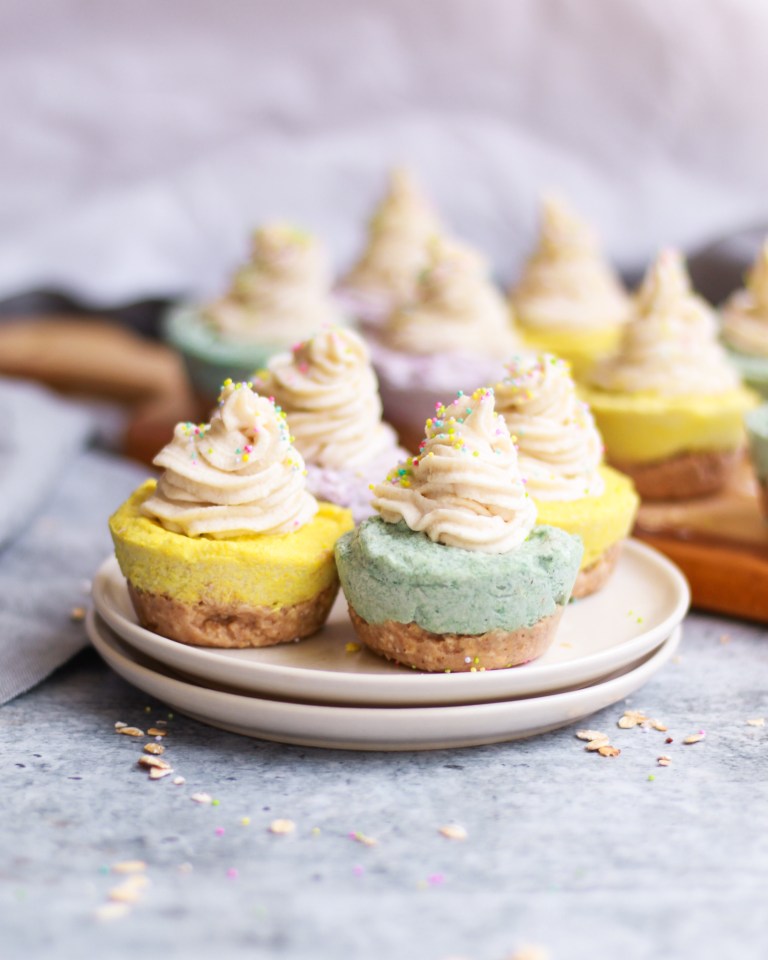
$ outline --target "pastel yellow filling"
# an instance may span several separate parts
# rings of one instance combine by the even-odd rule
[[[580,395],[590,406],[604,441],[607,457],[613,461],[650,462],[670,457],[684,452],[707,451],[726,451],[736,449],[744,442],[743,415],[760,401],[757,395],[744,387],[713,395],[664,396],[652,393],[613,393],[580,386]]]
[[[537,523],[557,527],[571,534],[580,536],[585,547],[581,563],[581,569],[591,566],[612,546],[630,533],[639,503],[639,498],[630,479],[612,468],[603,465],[599,469],[605,485],[603,493],[596,497],[586,497],[572,501],[535,501],[537,509]]]
[[[544,329],[525,326],[522,322],[520,328],[526,346],[539,352],[543,351],[553,353],[569,361],[574,377],[578,378],[584,375],[597,359],[613,351],[618,347],[622,332],[621,326],[602,327],[595,329]]]
[[[282,535],[254,535],[228,539],[194,538],[168,531],[156,521],[139,513],[140,504],[155,490],[156,482],[148,479],[110,518],[110,528],[120,569],[126,578],[140,590],[167,595],[181,602],[195,603],[202,599],[221,604],[243,604],[276,608],[293,605],[311,598],[336,581],[334,546],[337,539],[354,526],[350,511],[321,501],[319,511],[313,519],[295,532]]]

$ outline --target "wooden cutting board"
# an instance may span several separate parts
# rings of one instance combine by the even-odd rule
[[[682,569],[691,586],[693,605],[704,610],[768,622],[768,523],[763,517],[757,484],[746,457],[729,488],[718,496],[681,503],[642,504],[638,516],[635,535],[664,553]]]

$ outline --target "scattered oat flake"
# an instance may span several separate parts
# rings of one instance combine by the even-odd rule
[[[702,731],[701,733],[691,735],[683,739],[683,744],[689,745],[697,743],[705,739],[705,735]]]
[[[86,613],[84,608],[79,606],[71,609],[70,614],[70,619],[74,622],[79,622],[84,621]]]
[[[295,828],[295,823],[289,819],[274,819],[269,826],[269,831],[274,834],[281,835],[286,835],[294,832]]]
[[[358,653],[361,649],[361,644],[353,642],[349,642],[345,644],[345,651],[348,653]]]
[[[751,726],[756,727],[761,727],[765,726],[765,720],[762,716],[757,718],[752,718],[747,720],[746,723]]]
[[[114,725],[114,729],[116,730],[120,730],[128,726],[127,724],[121,721],[117,721]]]
[[[657,720],[652,721],[652,728],[659,732],[668,732],[668,727],[664,724]]]
[[[112,888],[109,892],[108,896],[111,901],[127,904],[137,903],[141,896],[141,890],[136,886],[128,884],[121,884],[120,886]]]
[[[133,737],[144,737],[145,735],[143,731],[136,727],[126,726],[116,727],[116,731],[117,733]]]
[[[168,776],[174,771],[170,768],[166,769],[152,767],[149,772],[149,780],[158,780]]]
[[[609,746],[608,737],[589,741],[585,746],[585,750],[592,752],[598,751],[602,747]]]
[[[365,846],[372,847],[378,845],[378,840],[368,836],[358,831],[349,833],[350,838],[359,843]]]
[[[186,779],[182,776],[176,776],[172,781],[174,785],[182,785],[186,783]]]
[[[544,947],[533,945],[526,945],[521,947],[513,954],[509,958],[509,960],[549,960],[551,954]]]
[[[605,744],[598,747],[597,751],[601,756],[608,757],[614,757],[619,756],[621,752],[619,748],[609,745]]]
[[[657,758],[657,762],[659,766],[663,766],[665,767],[670,765],[672,761],[670,757],[666,755],[662,755]]]
[[[576,737],[582,740],[588,741],[601,740],[609,740],[608,735],[600,731],[594,730],[584,729],[576,732]]]
[[[167,735],[167,730],[156,727],[152,727],[148,729],[147,734],[150,736],[156,736],[163,737]]]
[[[449,824],[439,828],[439,833],[443,836],[449,839],[462,841],[467,838],[467,832],[465,828],[458,824]]]
[[[96,909],[94,914],[97,920],[104,921],[109,921],[119,919],[127,915],[130,911],[130,904],[123,902],[110,902],[103,905]]]
[[[125,874],[136,874],[141,873],[146,870],[146,862],[139,860],[129,860],[115,863],[111,867],[112,873]]]
[[[144,768],[151,769],[164,770],[170,772],[171,770],[171,765],[165,760],[156,756],[141,755],[137,761],[138,765]]]
[[[202,792],[198,792],[191,795],[190,799],[195,802],[201,804],[212,804],[212,797],[207,793]]]
[[[144,745],[144,751],[149,754],[158,755],[158,756],[164,753],[165,747],[160,744],[153,742],[151,742]]]

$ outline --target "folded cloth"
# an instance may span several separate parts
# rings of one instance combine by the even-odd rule
[[[100,452],[86,451],[68,461],[66,468],[57,472],[54,489],[27,529],[0,553],[0,704],[33,687],[88,643],[83,624],[72,611],[87,605],[91,574],[112,549],[107,524],[108,516],[148,474],[145,467]]]
[[[27,524],[48,497],[60,478],[62,471],[85,445],[94,427],[94,418],[86,409],[65,400],[35,384],[19,380],[0,378],[0,408],[3,418],[3,427],[0,431],[0,551],[4,548]]]
[[[146,475],[146,468],[102,453],[85,449],[92,426],[92,416],[85,410],[29,383],[0,380],[0,401],[4,415],[4,429],[0,438],[0,705],[36,685],[87,643],[82,623],[73,618],[72,611],[88,602],[88,578],[111,548],[107,525],[108,515]]]

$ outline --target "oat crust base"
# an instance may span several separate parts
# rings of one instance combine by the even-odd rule
[[[338,583],[334,583],[309,600],[279,609],[241,605],[224,605],[200,601],[195,604],[183,603],[166,595],[154,594],[140,590],[129,583],[128,588],[135,611],[142,626],[165,637],[192,646],[226,648],[266,647],[307,637],[322,627],[330,611],[338,590]]]
[[[624,461],[612,461],[611,465],[631,477],[641,498],[645,500],[684,500],[702,497],[718,492],[724,487],[732,475],[741,455],[741,450],[690,452],[648,463],[635,463]]]
[[[572,598],[579,599],[590,595],[601,589],[611,576],[617,564],[622,551],[624,541],[621,540],[611,546],[591,565],[578,572],[572,593]]]
[[[374,652],[398,663],[428,672],[468,672],[474,669],[500,669],[525,663],[542,655],[553,641],[564,607],[558,607],[556,612],[530,627],[511,631],[496,629],[477,635],[438,634],[425,630],[413,622],[404,624],[389,620],[379,624],[371,624],[364,620],[350,606],[349,614],[358,637]]]

